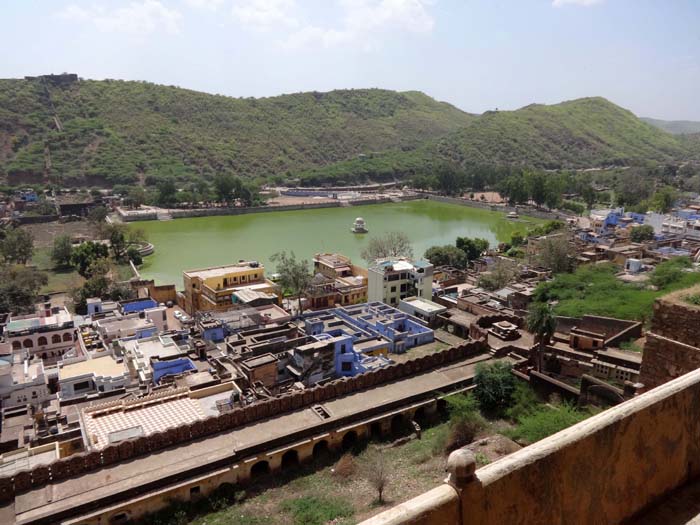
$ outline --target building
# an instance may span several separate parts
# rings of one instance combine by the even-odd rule
[[[419,319],[425,322],[430,326],[434,325],[439,315],[444,313],[447,311],[447,307],[436,303],[427,299],[416,297],[407,297],[406,299],[402,299],[399,304],[399,310]]]
[[[307,294],[312,309],[332,307],[336,305],[344,306],[362,303],[367,301],[367,271],[363,268],[353,265],[350,259],[340,254],[319,253],[314,256],[314,275],[311,288]]]
[[[3,409],[29,404],[40,404],[52,397],[47,384],[47,380],[42,359],[30,361],[17,354],[0,356],[0,402]]]
[[[368,269],[368,299],[370,303],[379,301],[396,307],[402,299],[413,296],[424,298],[430,300],[432,296],[433,265],[426,261],[411,261],[404,258],[393,260],[380,260]]]
[[[6,340],[11,346],[13,352],[26,351],[31,357],[35,355],[45,360],[56,360],[68,350],[75,346],[76,331],[72,315],[64,308],[49,308],[39,314],[20,316],[13,316],[6,326],[4,331]]]
[[[112,356],[99,357],[70,364],[62,365],[59,369],[59,399],[63,401],[74,398],[111,392],[125,388],[129,382],[129,373],[124,363],[116,361]]]
[[[183,297],[185,309],[191,316],[200,311],[224,310],[240,302],[241,291],[278,295],[278,287],[271,281],[265,278],[263,265],[255,261],[250,261],[237,264],[183,272],[184,290]],[[260,298],[257,294],[254,298]]]

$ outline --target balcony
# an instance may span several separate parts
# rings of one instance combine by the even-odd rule
[[[565,524],[569,525],[633,523],[675,525],[689,523],[700,515],[700,417],[700,370],[696,370],[592,417],[580,423],[475,471],[474,457],[464,449],[454,452],[448,460],[449,475],[445,484],[369,519],[362,525],[428,525]]]

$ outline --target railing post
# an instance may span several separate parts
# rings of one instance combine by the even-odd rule
[[[459,449],[452,452],[449,456],[447,462],[447,469],[449,473],[444,481],[461,493],[468,483],[475,479],[476,461],[473,453],[466,449]]]

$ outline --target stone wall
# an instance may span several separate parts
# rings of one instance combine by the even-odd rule
[[[700,292],[700,286],[695,288],[679,291],[660,298],[655,301],[651,329],[647,334],[639,381],[648,388],[652,388],[700,367],[700,308],[685,301],[685,296]]]
[[[339,379],[301,391],[289,393],[186,425],[170,428],[164,431],[110,445],[101,450],[76,454],[49,464],[18,472],[12,476],[0,477],[0,502],[12,500],[14,495],[42,485],[105,467],[114,463],[157,451],[179,443],[229,430],[287,412],[327,401],[350,393],[418,374],[487,351],[481,342],[470,342],[438,352],[352,377]],[[108,409],[118,403],[137,403],[141,400],[110,402],[89,408],[90,411]],[[161,392],[150,397],[173,395],[186,395],[185,389],[171,392]]]
[[[450,485],[445,485],[365,521],[362,525],[464,525],[523,524],[574,525],[632,523],[649,507],[700,475],[700,370],[696,370],[596,415],[578,424],[483,467],[475,472],[475,461],[469,452],[459,450],[449,457]],[[459,510],[456,517],[450,511],[456,504]]]

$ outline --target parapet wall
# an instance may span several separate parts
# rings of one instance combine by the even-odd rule
[[[451,482],[365,521],[363,525],[467,525],[520,524],[579,525],[634,522],[634,518],[674,490],[700,476],[700,420],[697,416],[700,406],[700,370],[696,370],[614,407],[480,469],[473,476],[474,456],[452,467]]]
[[[162,449],[180,443],[225,431],[291,411],[317,404],[361,390],[415,375],[483,352],[487,349],[481,342],[470,342],[452,348],[348,378],[339,379],[301,391],[289,393],[186,425],[170,428],[164,431],[110,445],[100,450],[76,454],[46,465],[41,465],[29,470],[18,471],[14,475],[0,478],[0,502],[12,500],[16,493],[21,493],[45,484],[75,476]],[[115,408],[124,402],[111,402],[89,409],[100,410]],[[154,394],[149,400],[155,400],[156,396],[183,395],[184,390]]]
[[[689,294],[700,293],[700,288],[696,287],[689,290],[678,291],[658,299],[654,304],[654,312],[652,320],[652,329],[646,335],[646,341],[644,349],[644,357],[641,368],[640,381],[648,388],[652,388],[700,367],[700,308],[685,301],[684,297]]]

